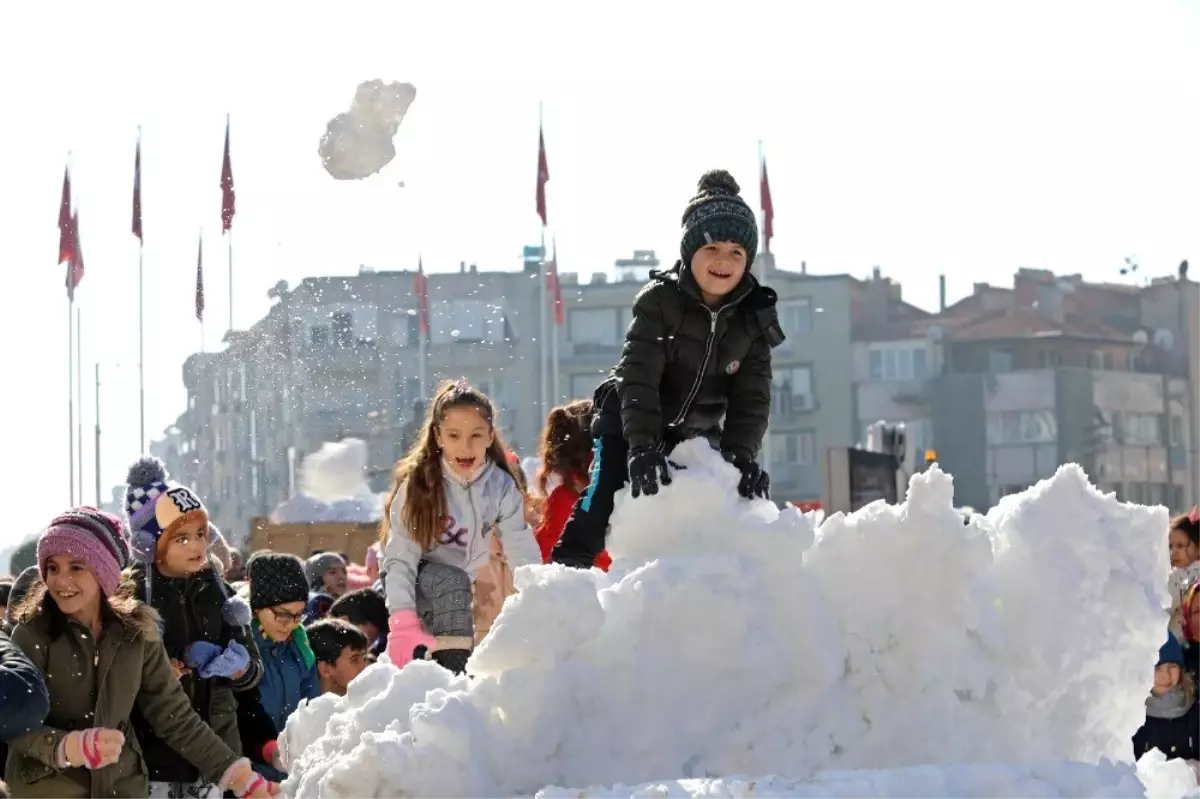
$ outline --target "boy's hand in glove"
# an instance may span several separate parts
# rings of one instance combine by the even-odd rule
[[[184,660],[190,668],[197,671],[201,670],[222,653],[222,648],[218,645],[208,641],[194,641],[184,652]]]
[[[277,796],[278,786],[253,771],[249,759],[241,758],[233,763],[226,771],[219,783],[219,787],[233,793],[242,799],[257,799]]]
[[[230,641],[225,650],[199,668],[199,676],[203,679],[209,679],[215,677],[221,677],[235,679],[243,673],[249,664],[250,658],[248,651],[243,645],[236,641]]]
[[[125,735],[118,730],[106,728],[91,728],[67,733],[59,742],[57,754],[58,762],[68,767],[84,767],[90,770],[96,770],[116,763],[119,758],[125,742]]]
[[[670,485],[671,479],[667,458],[664,454],[655,448],[637,448],[630,453],[628,460],[628,470],[632,497],[637,498],[642,495],[656,495],[660,482],[663,486]]]
[[[738,485],[738,493],[743,497],[749,499],[756,497],[769,499],[769,475],[754,459],[740,455],[733,455],[727,454],[725,458],[741,472],[741,478]]]

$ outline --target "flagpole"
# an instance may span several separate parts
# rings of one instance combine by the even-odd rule
[[[423,258],[419,255],[418,277],[420,288],[420,292],[416,299],[418,304],[418,334],[419,388],[421,400],[425,402],[429,396],[427,382],[428,344],[430,326],[429,313],[429,288],[428,277],[423,270]]]
[[[234,329],[234,274],[233,257],[232,226],[226,232],[228,252],[229,292],[229,330],[231,333]]]
[[[84,464],[83,453],[84,443],[83,430],[82,367],[81,308],[76,307],[76,336],[75,359],[76,376],[75,389],[78,394],[78,412],[76,420],[77,437],[76,441],[77,449],[78,489],[80,504],[83,504],[84,488]]]
[[[561,296],[561,276],[557,259],[557,250],[555,241],[553,257],[553,265],[555,284],[555,294],[553,298],[555,305],[555,312],[553,329],[551,335],[551,356],[552,384],[553,394],[552,405],[557,405],[563,400],[560,387],[559,348],[560,325],[559,316],[562,312],[558,301]]]
[[[94,366],[95,372],[94,399],[95,405],[94,409],[95,417],[94,440],[94,459],[96,507],[101,507],[102,499],[101,456],[100,396],[100,365],[98,361]]]
[[[74,303],[73,288],[68,300],[68,412],[69,448],[69,476],[70,496],[69,505],[73,508],[76,504],[75,477],[75,445],[74,441],[75,431],[74,417],[75,413],[74,402],[75,395],[74,386],[75,367],[74,360]]]
[[[772,467],[772,448],[771,419],[773,415],[773,408],[769,407],[767,426],[762,445],[763,461],[765,461],[764,468],[769,471]],[[760,188],[762,185],[763,169],[765,162],[765,155],[763,142],[760,138],[758,143],[759,178]],[[762,227],[761,227],[764,252],[769,252],[769,240],[766,236],[767,210],[763,207],[762,212]],[[766,278],[765,263],[760,269],[760,275]]]
[[[542,420],[547,417],[550,409],[549,401],[550,382],[548,372],[547,356],[548,318],[548,299],[545,242],[545,226],[544,221],[541,227],[541,245],[539,269],[539,295],[540,299],[539,328],[539,376],[541,411]],[[543,121],[543,103],[539,100],[539,131],[540,147],[544,148],[544,141],[542,137]]]

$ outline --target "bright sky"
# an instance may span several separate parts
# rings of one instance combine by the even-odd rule
[[[775,250],[781,267],[867,275],[874,263],[904,284],[906,297],[932,308],[938,272],[947,272],[952,298],[979,281],[1007,284],[1022,264],[1114,280],[1122,258],[1133,253],[1153,274],[1171,274],[1182,257],[1200,258],[1200,4],[1192,0],[947,2],[813,2],[461,3],[233,3],[101,5],[47,0],[22,7],[21,24],[0,26],[0,150],[9,158],[0,183],[0,259],[10,277],[0,307],[9,388],[0,401],[8,425],[2,479],[10,495],[0,547],[39,529],[68,502],[66,299],[57,254],[57,209],[65,157],[71,150],[87,272],[79,292],[84,332],[84,499],[94,502],[93,363],[102,362],[103,498],[137,453],[137,246],[129,228],[136,126],[143,126],[146,325],[147,435],[153,438],[185,408],[181,362],[202,343],[192,312],[197,235],[205,229],[209,347],[218,346],[228,315],[226,243],[220,236],[218,181],[225,114],[230,112],[238,213],[234,225],[237,326],[245,327],[265,311],[267,288],[280,279],[414,266],[421,251],[429,271],[450,270],[466,259],[485,269],[516,267],[522,246],[539,238],[534,203],[538,102],[543,101],[549,167],[549,214],[564,271],[601,271],[637,247],[675,253],[682,207],[705,168],[728,167],[757,207],[757,145],[764,141],[776,208]],[[397,137],[399,156],[383,175],[361,183],[336,183],[322,170],[315,150],[327,118],[346,108],[358,82],[375,77],[414,82],[419,94]]]

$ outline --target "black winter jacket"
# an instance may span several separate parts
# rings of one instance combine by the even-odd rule
[[[7,741],[41,727],[49,711],[49,698],[44,678],[40,670],[6,634],[0,632],[0,740],[6,745]]]
[[[1173,719],[1159,718],[1147,716],[1144,723],[1133,736],[1134,758],[1138,759],[1149,750],[1157,749],[1163,753],[1168,760],[1175,759],[1200,760],[1200,702],[1193,701],[1191,708],[1184,716]]]
[[[252,690],[262,677],[261,658],[248,628],[229,626],[221,613],[225,598],[236,595],[231,587],[220,581],[211,567],[183,579],[165,577],[156,568],[138,565],[133,574],[142,599],[147,597],[147,568],[154,568],[149,593],[149,603],[161,616],[163,629],[162,640],[169,658],[185,662],[185,651],[191,643],[202,640],[225,647],[234,639],[250,652],[250,663],[242,677],[236,680],[224,678],[200,679],[196,673],[184,675],[180,681],[196,712],[235,753],[242,749],[238,734],[237,707],[234,693]],[[132,722],[142,748],[151,781],[192,782],[200,778],[199,772],[173,749],[155,735],[146,719],[135,709]]]
[[[708,308],[689,269],[677,262],[671,270],[651,272],[651,281],[637,294],[620,361],[609,378],[598,388],[595,398],[599,411],[593,424],[593,435],[622,435],[631,449],[656,446],[670,447],[687,438],[702,436],[718,441],[723,452],[747,458],[756,458],[767,428],[771,402],[771,350],[785,340],[777,315],[775,291],[762,285],[748,272],[719,308]]]

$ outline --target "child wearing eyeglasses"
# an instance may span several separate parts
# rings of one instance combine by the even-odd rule
[[[303,625],[309,593],[309,584],[302,561],[295,555],[263,552],[252,557],[246,566],[250,585],[250,604],[254,617],[252,632],[261,657],[263,674],[257,689],[257,702],[240,702],[239,721],[244,753],[252,759],[255,770],[269,779],[279,781],[287,776],[279,768],[276,739],[302,700],[314,699],[321,693],[315,659]]]

